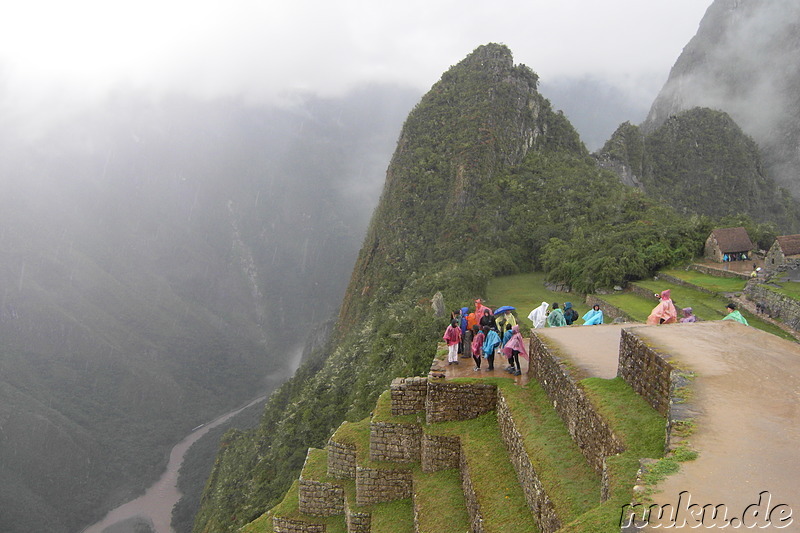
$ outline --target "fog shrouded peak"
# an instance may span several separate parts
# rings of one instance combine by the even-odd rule
[[[796,194],[800,193],[800,184],[796,178],[800,164],[798,149],[800,130],[797,125],[800,112],[800,4],[791,0],[716,0],[709,8],[696,35],[689,43],[672,69],[669,79],[654,103],[644,126],[648,131],[658,127],[671,115],[698,106],[726,111],[737,121],[746,133],[753,137],[764,151],[765,163],[773,177]]]

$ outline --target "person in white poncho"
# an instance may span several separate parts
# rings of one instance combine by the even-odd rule
[[[534,328],[540,328],[545,326],[547,315],[547,310],[550,305],[546,302],[542,302],[542,304],[531,312],[528,316],[529,320],[531,320]]]

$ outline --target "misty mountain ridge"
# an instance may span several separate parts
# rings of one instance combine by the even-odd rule
[[[642,126],[645,133],[651,132],[666,121],[670,116],[695,107],[706,107],[727,112],[760,147],[767,175],[796,196],[800,196],[800,125],[800,92],[796,89],[800,83],[800,4],[791,0],[716,0],[708,9],[694,38],[689,42],[676,62],[664,87],[653,104],[646,120]]]

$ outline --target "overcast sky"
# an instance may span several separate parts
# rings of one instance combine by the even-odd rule
[[[372,0],[178,0],[28,0],[4,4],[0,18],[0,94],[13,102],[17,97],[94,96],[117,84],[130,87],[187,92],[200,96],[239,95],[258,101],[273,101],[301,90],[333,96],[364,82],[399,82],[426,91],[450,65],[455,64],[480,44],[497,41],[510,46],[516,61],[532,67],[545,82],[562,77],[597,76],[625,89],[645,91],[652,101],[651,86],[660,87],[683,47],[695,33],[710,0],[492,0],[408,0],[393,2]]]

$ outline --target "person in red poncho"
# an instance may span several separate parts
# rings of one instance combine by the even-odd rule
[[[675,323],[677,320],[677,311],[670,297],[670,290],[669,289],[662,291],[660,297],[660,302],[652,311],[647,320],[647,324],[651,325]]]

